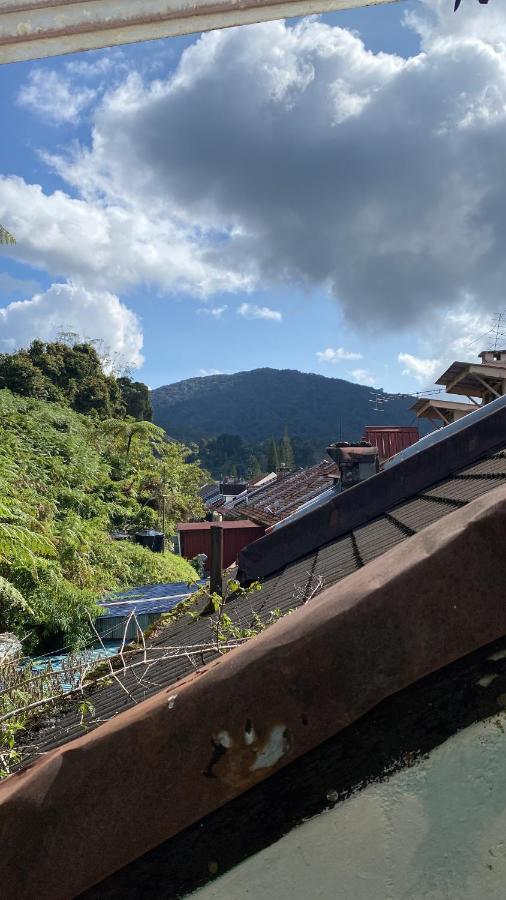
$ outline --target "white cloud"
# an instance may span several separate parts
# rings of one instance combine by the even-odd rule
[[[278,311],[265,306],[261,307],[255,304],[244,302],[237,308],[237,313],[243,317],[249,319],[261,319],[282,322],[282,313]]]
[[[202,368],[200,369],[199,370],[199,375],[203,377],[215,375],[219,375],[224,374],[222,370],[216,369],[211,368],[209,369]]]
[[[94,288],[119,290],[144,283],[169,292],[176,291],[189,292],[204,297],[216,291],[239,290],[248,286],[248,281],[207,258],[191,231],[156,213],[150,204],[105,203],[100,199],[89,200],[74,198],[62,191],[45,194],[39,185],[28,185],[21,177],[0,177],[0,221],[8,221],[9,229],[15,233],[18,244],[4,249],[15,258],[46,270],[55,277],[66,276]]]
[[[224,313],[228,308],[227,304],[222,306],[209,308],[210,307],[202,307],[197,310],[198,313],[210,316],[216,319],[221,319]]]
[[[322,351],[318,351],[316,355],[320,362],[328,362],[334,364],[343,360],[356,360],[362,358],[362,354],[357,352],[347,351],[343,348],[339,347],[334,349],[328,348]]]
[[[415,378],[421,382],[431,383],[438,372],[441,364],[439,359],[428,359],[420,358],[411,354],[402,352],[398,354],[398,361],[403,367],[402,375],[407,375]]]
[[[353,378],[356,381],[361,384],[371,386],[373,387],[377,385],[377,380],[375,376],[365,369],[358,368],[353,370],[349,373]]]
[[[144,283],[165,294],[175,291],[204,296],[291,284],[310,290],[323,287],[332,292],[348,320],[362,328],[390,331],[433,319],[433,340],[441,311],[451,316],[472,296],[479,316],[501,306],[505,281],[506,179],[500,147],[506,144],[506,8],[498,1],[485,6],[468,1],[454,17],[450,0],[423,0],[418,17],[409,19],[422,36],[423,51],[410,59],[368,51],[356,35],[313,19],[293,25],[280,22],[210,33],[188,46],[174,71],[155,80],[129,73],[94,106],[90,142],[47,158],[70,189],[45,195],[40,188],[10,177],[0,182],[0,216],[18,236],[18,245],[5,251],[59,277],[78,279],[92,290],[120,290]],[[430,349],[418,358],[435,359],[440,353]]]
[[[82,111],[91,104],[96,95],[95,90],[85,87],[78,87],[69,79],[53,70],[41,69],[34,69],[30,73],[26,82],[20,89],[18,95],[18,102],[22,105],[46,120],[55,123],[77,123]]]
[[[26,346],[34,339],[53,340],[61,329],[73,331],[88,339],[99,339],[110,349],[111,354],[134,368],[139,367],[143,361],[142,352],[143,339],[140,323],[136,315],[122,304],[116,295],[103,291],[90,291],[77,284],[52,284],[47,291],[37,294],[30,299],[12,302],[0,310],[0,351],[7,352]]]

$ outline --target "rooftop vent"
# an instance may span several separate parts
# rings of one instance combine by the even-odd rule
[[[337,442],[327,447],[327,452],[333,461],[339,466],[341,490],[345,490],[376,474],[379,470],[379,456],[377,447],[372,446],[370,442],[363,440],[355,443],[343,442]]]

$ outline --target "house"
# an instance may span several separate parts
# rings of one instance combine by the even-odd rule
[[[0,785],[0,825],[8,851],[0,860],[3,897],[131,897],[183,897],[202,885],[201,900],[310,896],[315,878],[322,898],[429,897],[502,897],[504,882],[500,860],[503,836],[505,722],[502,710],[506,687],[506,569],[503,550],[506,521],[506,396],[431,436],[432,443],[408,448],[404,459],[249,545],[239,554],[239,577],[244,585],[261,580],[262,590],[233,594],[226,604],[232,653],[216,637],[221,612],[210,614],[204,601],[157,634],[101,690],[92,689],[93,715],[87,723],[68,705],[29,740],[19,774]],[[238,634],[259,624],[267,627],[252,640],[240,640]]]

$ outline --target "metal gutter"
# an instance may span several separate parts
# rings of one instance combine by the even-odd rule
[[[270,0],[173,0],[31,0],[0,0],[0,63],[7,63],[157,39],[270,20],[394,2],[399,0]]]

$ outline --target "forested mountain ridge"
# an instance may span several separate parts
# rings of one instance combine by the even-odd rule
[[[225,434],[239,435],[246,441],[263,441],[273,436],[280,439],[286,428],[291,436],[325,445],[335,439],[359,440],[366,425],[408,425],[414,423],[414,414],[409,410],[412,400],[401,395],[391,397],[382,410],[376,411],[375,395],[381,391],[341,379],[291,370],[262,368],[228,375],[214,375],[190,379],[153,389],[150,395],[153,408],[153,420],[172,437],[188,441]]]

